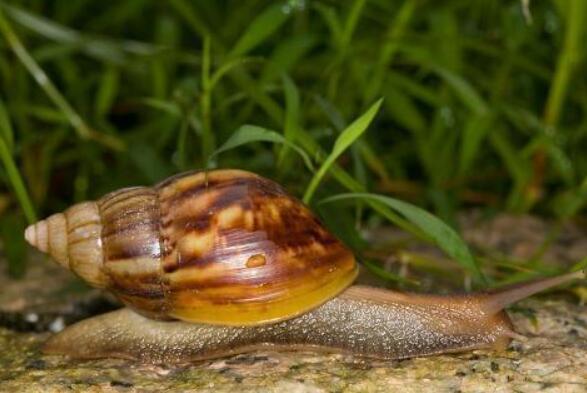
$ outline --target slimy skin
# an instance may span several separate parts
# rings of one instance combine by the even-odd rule
[[[386,359],[398,359],[462,351],[481,348],[505,349],[513,337],[517,336],[507,315],[502,309],[506,305],[544,289],[584,276],[580,271],[566,275],[544,279],[512,287],[496,292],[454,296],[404,294],[376,288],[354,286],[310,312],[292,319],[272,324],[242,327],[196,324],[179,321],[159,321],[148,319],[126,308],[79,322],[50,339],[43,348],[44,353],[66,355],[75,358],[124,358],[146,363],[180,363],[221,357],[259,350],[302,350],[350,354],[359,357]]]

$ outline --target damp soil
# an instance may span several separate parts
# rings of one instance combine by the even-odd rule
[[[398,361],[369,361],[337,355],[261,352],[193,364],[173,365],[146,365],[120,360],[73,361],[62,357],[41,355],[39,347],[52,333],[75,321],[119,307],[113,299],[88,287],[40,255],[31,251],[26,277],[16,281],[0,272],[0,392],[230,392],[239,391],[280,392],[494,392],[587,392],[587,307],[583,303],[587,287],[577,287],[572,291],[556,291],[520,302],[509,311],[517,331],[527,338],[523,341],[515,341],[503,352],[479,351]],[[462,216],[461,222],[467,240],[478,254],[488,257],[506,256],[512,261],[522,261],[539,257],[548,267],[563,269],[587,256],[587,227],[580,223],[570,223],[553,229],[552,224],[534,217],[501,215],[488,219],[470,213]],[[388,269],[418,280],[422,291],[448,292],[467,284],[467,278],[454,263],[445,260],[437,250],[414,241],[397,230],[384,228],[368,234],[375,246],[373,254],[382,258]],[[455,273],[438,275],[428,267],[428,263],[439,264],[443,270]],[[371,276],[363,273],[361,281],[382,284]]]

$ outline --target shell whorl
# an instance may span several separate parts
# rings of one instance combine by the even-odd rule
[[[308,311],[337,295],[355,280],[357,269],[353,254],[321,225],[309,209],[274,182],[252,173],[238,170],[219,170],[207,172],[182,174],[157,185],[161,218],[161,232],[163,247],[163,273],[170,316],[187,321],[231,325],[252,325],[291,318]]]
[[[28,227],[25,231],[25,238],[31,245],[48,254],[57,262],[66,268],[71,270],[94,287],[103,288],[107,287],[109,281],[102,268],[103,263],[102,242],[101,238],[102,228],[99,210],[96,203],[90,201],[74,205],[62,213],[55,214]]]
[[[104,270],[110,279],[110,288],[118,297],[121,301],[147,316],[159,319],[166,319],[168,306],[166,299],[162,271],[162,249],[160,229],[160,211],[157,191],[150,187],[134,187],[118,190],[106,195],[97,202],[103,223],[102,234],[104,261]]]

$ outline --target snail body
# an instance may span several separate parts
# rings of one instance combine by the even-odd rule
[[[250,327],[240,327],[156,321],[150,320],[126,309],[89,319],[71,327],[68,335],[60,334],[49,340],[45,347],[47,353],[61,354],[66,353],[78,358],[119,357],[156,363],[171,363],[202,360],[264,349],[275,350],[301,350],[334,352],[383,359],[397,359],[484,347],[505,348],[509,342],[511,329],[508,317],[502,312],[482,319],[478,302],[473,299],[444,299],[440,297],[411,297],[379,289],[353,286],[339,296],[299,317],[281,322]],[[418,305],[414,301],[426,301]]]
[[[243,327],[154,320],[142,316],[126,308],[84,320],[73,325],[48,340],[43,348],[45,353],[83,359],[104,358],[123,358],[141,362],[162,364],[181,363],[216,358],[260,350],[299,350],[341,353],[365,358],[398,359],[486,348],[504,350],[513,338],[519,338],[502,307],[542,290],[583,276],[581,271],[569,274],[522,284],[495,292],[448,296],[405,294],[377,288],[353,286],[315,309],[298,317],[275,323]]]
[[[306,207],[273,182],[248,172],[229,170],[180,174],[155,186],[128,188],[113,192],[94,202],[83,202],[26,229],[25,238],[34,246],[50,254],[57,262],[70,269],[92,285],[109,290],[130,307],[79,322],[48,340],[44,352],[80,358],[118,357],[147,362],[181,362],[218,357],[261,349],[304,349],[347,353],[365,357],[396,359],[481,348],[505,348],[516,334],[503,307],[531,294],[582,276],[581,272],[526,283],[495,292],[448,296],[405,294],[371,287],[350,286],[358,273],[353,254],[326,230]]]

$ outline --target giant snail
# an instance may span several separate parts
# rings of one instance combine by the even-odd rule
[[[327,351],[385,359],[397,359],[481,348],[504,349],[516,334],[503,307],[537,292],[585,276],[581,271],[517,285],[496,291],[447,296],[402,293],[370,287],[351,285],[357,276],[357,265],[352,253],[338,240],[328,232],[305,205],[289,195],[276,183],[252,173],[238,170],[215,170],[180,174],[151,187],[126,188],[108,194],[96,201],[79,203],[26,229],[25,236],[28,242],[95,287],[110,291],[128,307],[73,324],[47,341],[44,352],[79,358],[121,357],[146,362],[183,362],[224,356],[262,349]]]

